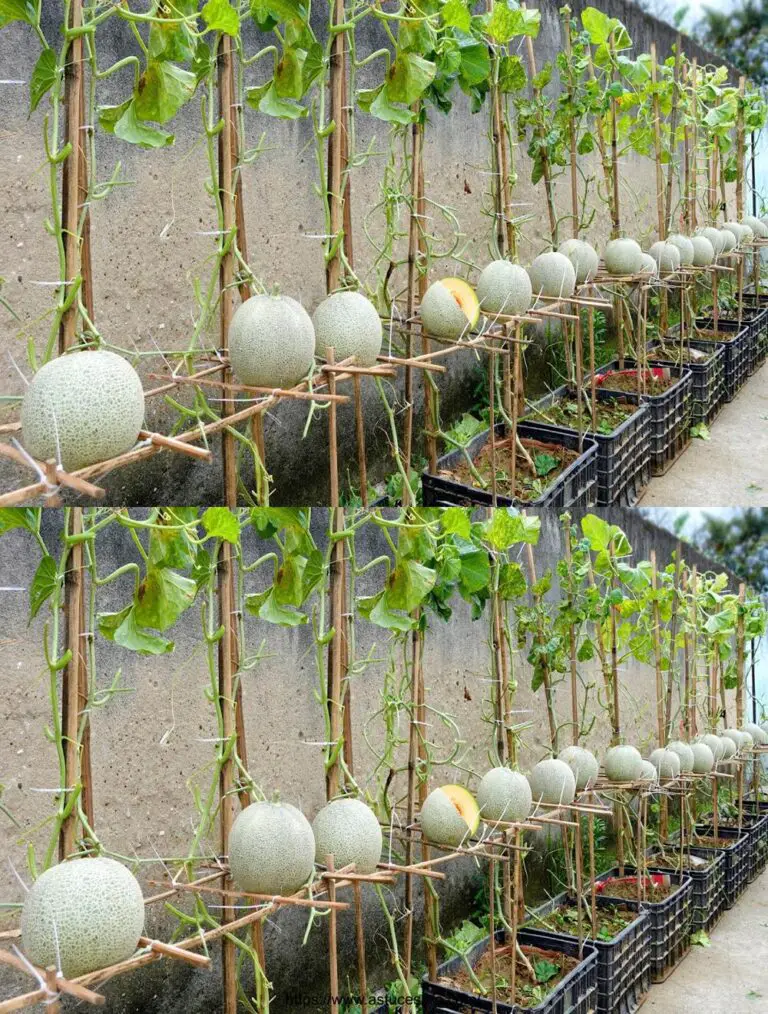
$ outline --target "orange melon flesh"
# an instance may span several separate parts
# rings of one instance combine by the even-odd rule
[[[471,835],[476,832],[480,823],[480,809],[474,797],[464,787],[457,785],[446,785],[441,787],[459,814],[466,823]]]
[[[473,328],[476,324],[480,315],[480,305],[474,289],[464,280],[455,277],[441,278],[441,284],[447,288]]]

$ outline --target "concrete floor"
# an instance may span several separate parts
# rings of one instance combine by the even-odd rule
[[[697,507],[768,506],[768,363],[749,379],[733,401],[726,405],[712,425],[710,441],[694,439],[688,448],[665,475],[652,480],[641,501],[642,506]],[[768,998],[764,1009],[768,1010]]]
[[[754,883],[749,885],[746,892],[733,908],[724,915],[712,932],[710,947],[695,946],[666,982],[652,987],[643,1009],[654,1014],[755,1014],[768,1010],[768,872],[764,872]]]

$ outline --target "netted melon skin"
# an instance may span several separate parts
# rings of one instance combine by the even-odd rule
[[[599,266],[599,257],[596,250],[588,242],[574,238],[565,241],[558,247],[558,251],[569,258],[575,269],[577,285],[581,285],[593,279],[597,273]]]
[[[701,267],[711,265],[715,258],[715,248],[707,237],[703,235],[695,235],[691,240],[694,250],[694,258],[693,262],[694,266]]]
[[[336,362],[355,356],[357,364],[364,367],[371,367],[375,365],[382,346],[383,332],[381,320],[373,304],[359,292],[348,291],[334,293],[319,304],[313,316],[317,354],[325,357],[328,346],[333,348]]]
[[[316,342],[312,319],[300,303],[290,297],[282,296],[256,295],[239,306],[232,319],[228,335],[230,359],[237,380],[246,385],[273,388],[290,388],[305,377],[313,362]]]
[[[531,787],[533,803],[541,802],[556,805],[568,805],[574,801],[576,790],[576,782],[575,777],[569,765],[563,761],[556,759],[550,758],[539,762],[531,771],[528,778]]]
[[[420,305],[420,315],[425,332],[433,337],[449,340],[457,340],[469,334],[471,330],[470,322],[452,294],[440,281],[435,281],[426,291]]]
[[[558,758],[569,765],[574,774],[577,790],[581,791],[596,781],[599,773],[599,765],[597,759],[588,749],[573,745],[561,751]]]
[[[300,888],[308,879],[314,868],[315,842],[311,825],[301,811],[289,804],[258,802],[246,807],[236,818],[229,839],[229,860],[231,872],[237,886],[244,891],[272,895],[290,895]]]
[[[381,828],[373,811],[362,802],[354,799],[339,799],[327,804],[316,816],[312,826],[315,839],[315,858],[318,863],[324,865],[329,854],[334,856],[334,866],[338,869],[353,863],[359,873],[368,874],[374,871],[381,857],[383,838]]]
[[[39,876],[26,895],[21,921],[23,949],[27,957],[39,967],[58,966],[57,952],[61,958],[60,968],[65,977],[73,978],[132,957],[144,928],[144,902],[140,886],[129,870],[120,863],[107,857],[69,860],[51,868]]]
[[[529,816],[532,805],[532,793],[528,779],[521,773],[502,766],[490,770],[483,777],[478,788],[477,799],[483,818],[490,820],[501,820],[511,822],[524,820]]]
[[[608,243],[604,252],[604,259],[606,270],[611,274],[619,277],[637,274],[641,269],[643,252],[637,242],[628,238],[617,238]]]
[[[638,750],[630,745],[619,745],[611,748],[607,751],[604,760],[605,773],[608,779],[615,782],[629,782],[637,780],[641,775],[643,760]]]
[[[106,349],[70,353],[49,361],[35,374],[24,396],[21,412],[22,438],[25,449],[38,460],[58,459],[57,437],[61,463],[66,470],[74,471],[119,455],[129,450],[135,445],[144,420],[144,394],[138,374],[124,358]]]
[[[549,251],[536,257],[528,270],[531,281],[533,293],[538,297],[543,296],[554,298],[566,298],[574,294],[576,283],[576,271],[569,258],[563,254],[553,251]]]
[[[532,285],[527,271],[520,265],[503,259],[491,262],[484,268],[479,277],[476,291],[482,310],[488,313],[499,313],[512,316],[524,314],[530,307],[532,299]]]
[[[459,847],[470,835],[470,830],[466,822],[458,812],[448,796],[441,788],[436,788],[429,794],[422,807],[419,819],[425,838],[432,843],[453,847]]]

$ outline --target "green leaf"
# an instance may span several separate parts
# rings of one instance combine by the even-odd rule
[[[209,30],[218,31],[236,37],[239,33],[239,14],[231,5],[229,0],[208,0],[201,12],[203,18]]]
[[[286,47],[278,64],[274,79],[275,93],[281,98],[300,99],[304,93],[303,74],[303,66],[307,55],[305,51],[297,48]]]
[[[0,0],[0,18],[3,23],[19,20],[34,26],[37,21],[37,4],[31,0]]]
[[[691,935],[691,944],[707,948],[711,947],[711,942],[709,937],[704,930],[699,930]]]
[[[469,32],[471,27],[471,13],[465,0],[447,0],[441,12],[444,24],[448,27],[453,27],[465,32]]]
[[[511,8],[505,3],[495,3],[487,25],[488,34],[497,42],[506,43],[515,37],[524,36],[536,37],[539,32],[541,17],[539,10],[527,10]]]
[[[220,538],[233,544],[238,543],[240,532],[239,519],[226,507],[210,507],[204,513],[201,520],[207,534],[212,537]]]
[[[499,578],[499,592],[502,598],[506,600],[519,597],[525,594],[527,590],[527,583],[520,564],[516,562],[501,564]]]
[[[460,552],[460,563],[461,567],[459,579],[459,590],[465,597],[487,589],[490,581],[490,563],[488,555],[484,550],[471,548]]]
[[[30,112],[34,112],[44,96],[54,84],[57,76],[56,53],[50,48],[44,48],[41,53],[33,70],[30,80]]]
[[[382,84],[376,88],[360,90],[357,95],[358,104],[362,110],[377,118],[389,123],[407,124],[413,122],[414,116],[410,109],[391,104],[387,96],[386,85]]]
[[[128,143],[136,144],[141,147],[147,149],[159,148],[173,144],[174,140],[173,135],[159,129],[150,127],[137,118],[134,99],[132,99],[118,106],[105,106],[99,107],[99,123],[106,132],[111,133]]]
[[[462,87],[467,88],[487,82],[490,74],[490,59],[487,46],[481,43],[473,43],[467,44],[461,43],[461,62],[459,76]]]
[[[466,508],[456,507],[448,507],[441,511],[440,515],[440,519],[443,529],[446,534],[455,534],[463,538],[469,540],[471,533],[471,523],[469,512]]]
[[[386,84],[387,99],[391,102],[400,103],[406,105],[411,105],[419,99],[435,77],[436,68],[434,63],[413,52],[399,53],[389,71]]]
[[[178,19],[180,15],[189,16],[196,12],[198,5],[197,0],[174,0],[173,9],[164,4],[157,5],[153,20],[150,26],[148,51],[151,58],[185,63],[193,56],[194,50],[193,36],[187,24],[179,23]]]
[[[705,423],[701,422],[691,427],[691,437],[701,439],[705,441],[711,440],[711,436],[709,428]]]
[[[400,560],[390,575],[385,595],[387,608],[401,610],[408,612],[415,610],[424,600],[434,586],[436,579],[436,572],[413,559]]]
[[[263,592],[247,595],[245,600],[246,608],[252,613],[267,622],[286,627],[294,627],[307,622],[307,615],[293,610],[287,609],[277,601],[274,587]]]
[[[527,85],[527,77],[525,68],[521,58],[516,55],[505,55],[500,58],[499,65],[499,76],[498,83],[500,91],[507,93],[520,91]]]
[[[484,536],[493,547],[500,550],[509,548],[513,544],[520,542],[534,545],[538,542],[541,526],[540,518],[532,516],[524,516],[518,513],[510,513],[514,509],[499,508],[494,510],[492,518],[486,525]]]
[[[143,655],[157,655],[172,652],[174,647],[174,643],[140,629],[136,622],[133,604],[116,613],[103,613],[98,615],[97,620],[100,633],[106,638],[113,641],[123,647]]]
[[[51,595],[57,586],[58,582],[56,563],[52,556],[46,554],[42,558],[37,568],[29,589],[30,613],[30,620],[35,617],[44,603]]]
[[[577,147],[578,154],[589,154],[595,150],[595,141],[594,136],[591,132],[587,131],[580,137]]]
[[[135,607],[135,617],[137,625],[164,631],[174,625],[183,612],[193,604],[198,589],[195,581],[166,568],[151,567],[139,588],[137,601]]]
[[[592,660],[595,656],[595,647],[593,642],[589,638],[585,638],[581,643],[577,651],[577,660],[583,662]]]
[[[274,586],[275,600],[282,605],[300,606],[304,600],[304,572],[308,561],[304,556],[285,556],[283,563],[278,572],[277,580]]]
[[[154,565],[186,570],[194,562],[197,549],[191,541],[188,533],[185,529],[178,530],[177,525],[189,525],[198,520],[198,508],[192,507],[161,508],[154,517],[155,526],[150,530],[149,560]],[[196,531],[196,524],[191,530],[194,535]]]
[[[547,453],[539,453],[534,456],[534,462],[537,476],[542,477],[546,476],[558,466],[558,459],[552,455]]]
[[[266,84],[247,89],[246,94],[246,100],[252,107],[267,115],[283,119],[297,119],[307,115],[307,109],[290,101],[280,98],[276,91],[275,82],[271,81]]]
[[[33,533],[37,531],[37,519],[40,508],[0,508],[0,535],[14,528],[24,528]]]
[[[190,100],[194,94],[197,83],[195,74],[166,61],[151,60],[140,80],[135,101],[136,114],[139,119],[165,123],[174,117],[186,102]]]

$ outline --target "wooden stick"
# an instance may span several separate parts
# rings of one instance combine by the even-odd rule
[[[50,993],[58,995],[57,972],[55,964],[45,968],[45,980],[46,986]],[[61,1004],[58,998],[50,1000],[47,1006],[48,1011],[52,1014],[61,1014]]]
[[[491,1007],[493,1014],[497,1014],[498,1008],[498,991],[496,970],[497,966],[495,931],[495,892],[496,870],[495,860],[492,858],[489,862],[488,882],[489,886],[489,946],[491,977]],[[513,953],[513,963],[516,958]]]
[[[736,649],[737,653],[736,666],[737,685],[736,690],[736,728],[742,728],[744,721],[744,670],[745,648],[744,615],[745,595],[746,591],[744,582],[739,584],[736,638]]]
[[[139,433],[139,439],[144,440],[150,440],[155,446],[170,448],[188,456],[203,460],[210,461],[212,457],[212,451],[157,433],[141,430]]]
[[[359,375],[354,375],[353,380],[355,415],[356,436],[360,493],[362,506],[367,509],[368,501],[366,451],[365,432],[362,403],[361,384]]]
[[[361,896],[361,887],[359,881],[354,881],[353,885],[355,916],[356,942],[358,970],[358,992],[361,998],[361,1014],[367,1014],[368,1010],[367,997],[367,984],[365,942]]]
[[[337,919],[335,909],[331,909],[329,917],[328,943],[329,959],[330,1003],[331,1014],[337,1014],[337,998],[339,994],[337,938]],[[330,902],[336,901],[336,884],[333,878],[327,880],[327,888]],[[326,865],[328,872],[334,873],[334,856],[329,854],[326,858]]]
[[[580,725],[578,699],[578,684],[576,632],[575,623],[569,623],[569,652],[571,691],[572,733],[572,743],[577,746],[579,742]],[[572,580],[572,554],[570,528],[570,522],[567,518],[564,522],[564,534],[565,554],[569,578],[569,585]],[[578,396],[580,401],[580,387]]]
[[[416,819],[417,786],[416,781],[419,756],[419,740],[421,733],[418,725],[417,716],[420,695],[418,683],[419,671],[417,660],[419,634],[415,626],[411,634],[411,709],[409,725],[409,742],[407,768],[406,809],[406,825],[412,828]],[[403,948],[404,975],[407,980],[410,975],[412,961],[414,914],[414,901],[412,872],[413,868],[413,838],[409,834],[406,840],[404,865],[407,871],[405,879],[404,892],[405,918]]]
[[[76,344],[79,315],[77,300],[69,290],[82,283],[82,271],[80,225],[80,205],[83,174],[83,141],[84,135],[82,118],[85,102],[84,75],[84,35],[79,33],[69,40],[69,57],[65,71],[65,94],[66,118],[65,143],[70,145],[71,149],[63,164],[62,185],[62,235],[65,259],[65,271],[62,301],[71,303],[61,316],[58,340],[58,350],[61,355]],[[70,8],[69,29],[75,31],[83,27],[83,11],[82,0],[72,0]]]
[[[536,128],[541,144],[540,152],[542,171],[542,178],[544,183],[551,236],[552,247],[557,247],[557,215],[555,209],[551,167],[547,148],[544,142],[545,129],[543,124],[538,123]],[[537,74],[536,62],[532,36],[526,35],[526,42],[530,80],[533,81]],[[539,101],[541,94],[541,89],[532,85],[534,101]],[[522,10],[526,10],[526,3],[520,5]]]
[[[666,744],[664,712],[664,692],[661,668],[661,654],[660,611],[658,601],[654,599],[653,610],[653,639],[654,647],[657,717],[657,735],[660,748],[664,748]],[[656,553],[654,549],[650,550],[651,584],[653,592],[657,592],[658,575],[656,557]]]
[[[179,947],[156,940],[145,937],[139,937],[139,945],[142,947],[148,947],[152,950],[161,955],[173,957],[197,967],[209,967],[211,963],[210,957],[186,950]]]
[[[346,77],[345,65],[346,59],[345,48],[346,36],[342,30],[334,34],[330,57],[330,119],[335,122],[335,127],[328,139],[328,151],[327,182],[329,206],[331,243],[335,240],[343,228],[343,204],[342,181],[345,168],[343,164],[344,150],[344,113],[345,99],[344,88]],[[341,282],[342,270],[341,255],[339,249],[326,263],[326,286],[329,293],[337,289]],[[335,25],[343,25],[345,18],[344,0],[333,0],[333,21]]]
[[[676,141],[679,102],[678,95],[680,78],[682,38],[679,32],[676,37],[675,48],[675,57],[673,75],[673,91],[670,121],[670,145],[672,156],[669,162],[667,173],[665,207],[664,218],[665,230],[664,239],[669,232],[671,223],[672,198],[675,164],[677,160],[674,156],[679,154],[679,146]]]
[[[664,197],[664,185],[662,163],[662,153],[659,94],[656,90],[658,70],[656,45],[655,41],[650,44],[651,78],[654,91],[652,102],[654,123],[654,138],[656,173],[658,232],[659,240],[663,241],[666,237]]]
[[[329,642],[327,657],[327,686],[330,742],[336,744],[342,735],[343,685],[344,677],[343,670],[344,606],[343,594],[345,559],[345,549],[343,539],[337,538],[333,546],[330,564],[329,583],[329,593],[331,612],[331,625],[335,633]],[[326,772],[326,796],[329,801],[339,794],[342,785],[340,764],[338,755]],[[332,530],[336,534],[344,530],[344,509],[338,506],[338,485],[336,491],[336,503],[332,508],[331,518]]]
[[[328,432],[329,446],[330,492],[330,505],[335,508],[339,506],[339,481],[338,458],[337,414],[335,402],[331,402],[329,410]],[[327,375],[330,394],[336,395],[336,374],[331,370]],[[328,347],[326,353],[328,362],[331,367],[335,364],[335,353],[333,347]]]

